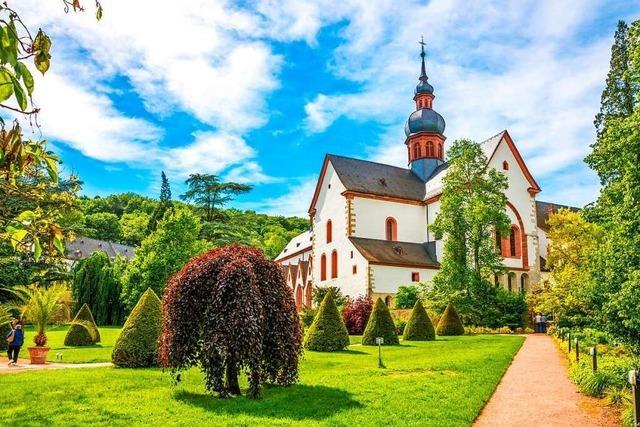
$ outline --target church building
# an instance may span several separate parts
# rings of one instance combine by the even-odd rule
[[[445,144],[445,120],[434,108],[434,88],[428,81],[425,68],[424,45],[421,54],[421,73],[414,93],[415,111],[410,114],[405,126],[407,161],[406,168],[330,154],[325,157],[309,209],[311,230],[294,238],[275,260],[282,264],[299,306],[311,306],[311,291],[313,286],[338,286],[343,294],[353,297],[368,295],[374,299],[380,296],[390,305],[399,286],[431,281],[439,268],[443,253],[443,241],[435,239],[431,227],[439,211],[443,185],[448,165],[444,160]],[[561,205],[536,201],[536,196],[541,190],[525,163],[508,131],[504,130],[481,143],[489,166],[504,173],[508,179],[506,212],[511,221],[510,234],[496,237],[508,273],[494,278],[495,284],[514,292],[526,292],[545,274],[544,263],[547,247],[546,218]]]

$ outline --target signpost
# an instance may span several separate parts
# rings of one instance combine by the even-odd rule
[[[376,337],[376,344],[377,344],[379,349],[378,366],[380,368],[386,368],[382,361],[381,354],[381,345],[384,344],[384,338],[382,337]]]
[[[597,370],[597,349],[594,345],[594,347],[590,347],[590,354],[592,357],[592,368],[593,372],[596,372]]]
[[[629,382],[632,388],[632,400],[634,419],[634,427],[640,427],[640,370],[630,370],[629,373]]]

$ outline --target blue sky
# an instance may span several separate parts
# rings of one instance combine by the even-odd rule
[[[412,96],[419,72],[419,38],[423,33],[427,46],[427,72],[436,94],[434,108],[446,118],[448,141],[465,136],[479,141],[507,128],[543,190],[540,200],[581,205],[597,198],[598,180],[581,161],[594,138],[593,123],[608,68],[610,46],[618,19],[640,19],[640,4],[636,1],[541,1],[469,2],[462,0],[421,2],[373,1],[273,1],[239,2],[187,0],[183,2],[101,0],[106,12],[97,24],[90,13],[65,15],[58,2],[22,1],[25,21],[50,33],[54,42],[52,69],[36,83],[35,102],[41,109],[39,120],[42,134],[63,159],[65,171],[77,173],[85,183],[83,193],[91,196],[130,191],[156,197],[161,169],[167,171],[175,196],[184,191],[183,180],[191,173],[215,173],[232,180],[254,184],[255,190],[233,203],[238,207],[271,213],[305,215],[322,159],[329,152],[405,166],[403,123],[414,108]],[[30,4],[39,13],[27,15]]]

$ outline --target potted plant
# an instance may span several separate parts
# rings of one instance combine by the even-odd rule
[[[59,321],[68,320],[70,315],[69,303],[71,299],[69,291],[65,285],[59,284],[55,284],[48,287],[40,287],[33,285],[26,287],[20,287],[14,290],[20,301],[14,307],[19,310],[22,319],[33,324],[36,330],[36,334],[34,338],[35,346],[27,347],[30,355],[31,364],[45,364],[48,352],[46,331],[49,324],[54,321]]]

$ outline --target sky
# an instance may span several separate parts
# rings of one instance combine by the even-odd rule
[[[447,141],[465,137],[479,142],[507,128],[542,190],[539,200],[581,206],[598,198],[598,178],[582,161],[595,137],[593,122],[608,69],[610,49],[617,22],[640,19],[640,1],[534,1],[470,2],[463,0],[403,1],[367,0],[315,1],[285,0],[228,1],[102,0],[104,18],[96,23],[92,1],[85,0],[86,13],[65,13],[60,1],[23,0],[13,5],[32,29],[41,27],[53,38],[52,65],[44,77],[37,77],[34,100],[39,109],[39,129],[25,127],[28,136],[45,138],[62,159],[64,172],[77,174],[84,183],[82,194],[93,196],[131,191],[157,198],[162,169],[168,174],[174,196],[184,192],[184,181],[191,173],[210,173],[255,186],[251,192],[238,198],[231,206],[273,214],[305,216],[325,153],[356,157],[406,167],[403,124],[415,107],[412,97],[420,70],[419,39],[424,36],[427,53],[427,73],[435,91],[434,109],[445,117]]]

